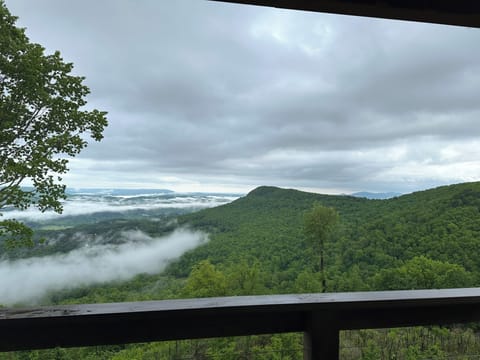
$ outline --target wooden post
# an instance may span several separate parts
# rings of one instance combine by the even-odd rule
[[[304,334],[304,360],[339,360],[339,329],[336,325],[336,322],[333,315],[325,312],[316,312],[309,313]]]

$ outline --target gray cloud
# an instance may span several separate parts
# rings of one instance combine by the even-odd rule
[[[90,104],[109,111],[110,124],[103,143],[91,145],[72,165],[72,174],[66,178],[76,186],[85,186],[91,178],[97,183],[128,184],[140,183],[180,189],[247,188],[263,184],[349,191],[364,190],[408,191],[438,184],[480,179],[477,169],[480,153],[471,146],[479,138],[480,92],[480,31],[476,29],[301,12],[200,1],[157,2],[103,1],[64,2],[59,0],[7,0],[7,4],[33,39],[51,50],[60,49],[67,60],[75,63],[78,73],[85,75],[92,90]],[[462,160],[441,157],[444,148],[454,148],[465,154]],[[462,170],[452,172],[452,165]]]

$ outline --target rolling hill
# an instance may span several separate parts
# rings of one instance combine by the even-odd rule
[[[316,202],[336,209],[340,215],[340,222],[326,245],[328,291],[345,291],[479,286],[480,280],[480,183],[465,183],[423,191],[384,200],[374,200],[349,196],[331,196],[263,186],[228,204],[179,216],[177,225],[204,231],[210,234],[210,241],[184,254],[161,274],[152,275],[142,274],[131,280],[83,287],[51,294],[50,303],[79,303],[146,300],[185,297],[282,293],[318,291],[319,278],[312,265],[313,254],[305,241],[302,229],[304,213]],[[272,358],[272,354],[291,354],[285,358],[302,359],[302,334],[282,334],[239,338],[124,345],[115,348],[110,347],[47,350],[33,354],[51,358],[60,350],[65,358],[103,358],[108,359],[154,358],[165,359],[198,356],[205,359]],[[446,328],[419,327],[414,329],[366,330],[346,333],[341,340],[340,351],[344,359],[389,358],[447,358],[480,353],[480,339],[474,331],[478,327]],[[9,358],[21,359],[24,353],[12,354]],[[147,229],[155,233],[161,229]]]
[[[213,263],[227,267],[244,259],[248,262],[258,261],[262,269],[270,278],[270,286],[277,291],[292,291],[295,280],[299,273],[311,267],[310,259],[302,231],[303,215],[315,201],[339,211],[341,221],[327,248],[327,262],[330,277],[339,279],[355,271],[365,284],[361,287],[375,288],[371,279],[384,269],[398,268],[416,257],[423,257],[429,260],[458,265],[477,278],[480,271],[480,183],[465,183],[436,188],[384,200],[374,200],[349,196],[324,195],[265,186],[257,188],[244,197],[225,205],[182,216],[178,219],[180,224],[203,230],[211,234],[210,242],[186,254],[168,269],[168,273],[180,277],[187,276],[194,265],[205,258]]]

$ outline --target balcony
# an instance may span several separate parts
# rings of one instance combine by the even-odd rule
[[[343,330],[465,323],[480,320],[480,288],[402,291],[250,296],[103,304],[57,306],[53,307],[7,309],[0,310],[0,351],[6,351],[81,346],[119,344],[139,342],[191,339],[294,332],[304,332],[304,359],[339,359],[339,332]]]

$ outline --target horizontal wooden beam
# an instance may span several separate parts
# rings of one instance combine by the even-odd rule
[[[462,26],[473,27],[480,28],[480,2],[475,0],[357,0],[211,0],[215,1],[273,7],[287,9],[330,13],[392,19]]]
[[[461,289],[404,291],[282,295],[268,296],[250,296],[105,304],[73,305],[34,308],[0,309],[0,351],[46,348],[60,346],[64,347],[115,344],[167,340],[217,337],[273,333],[310,331],[315,328],[334,330],[406,326],[436,324],[462,323],[480,320],[480,288]],[[328,327],[324,323],[319,326],[314,324],[328,318]]]

